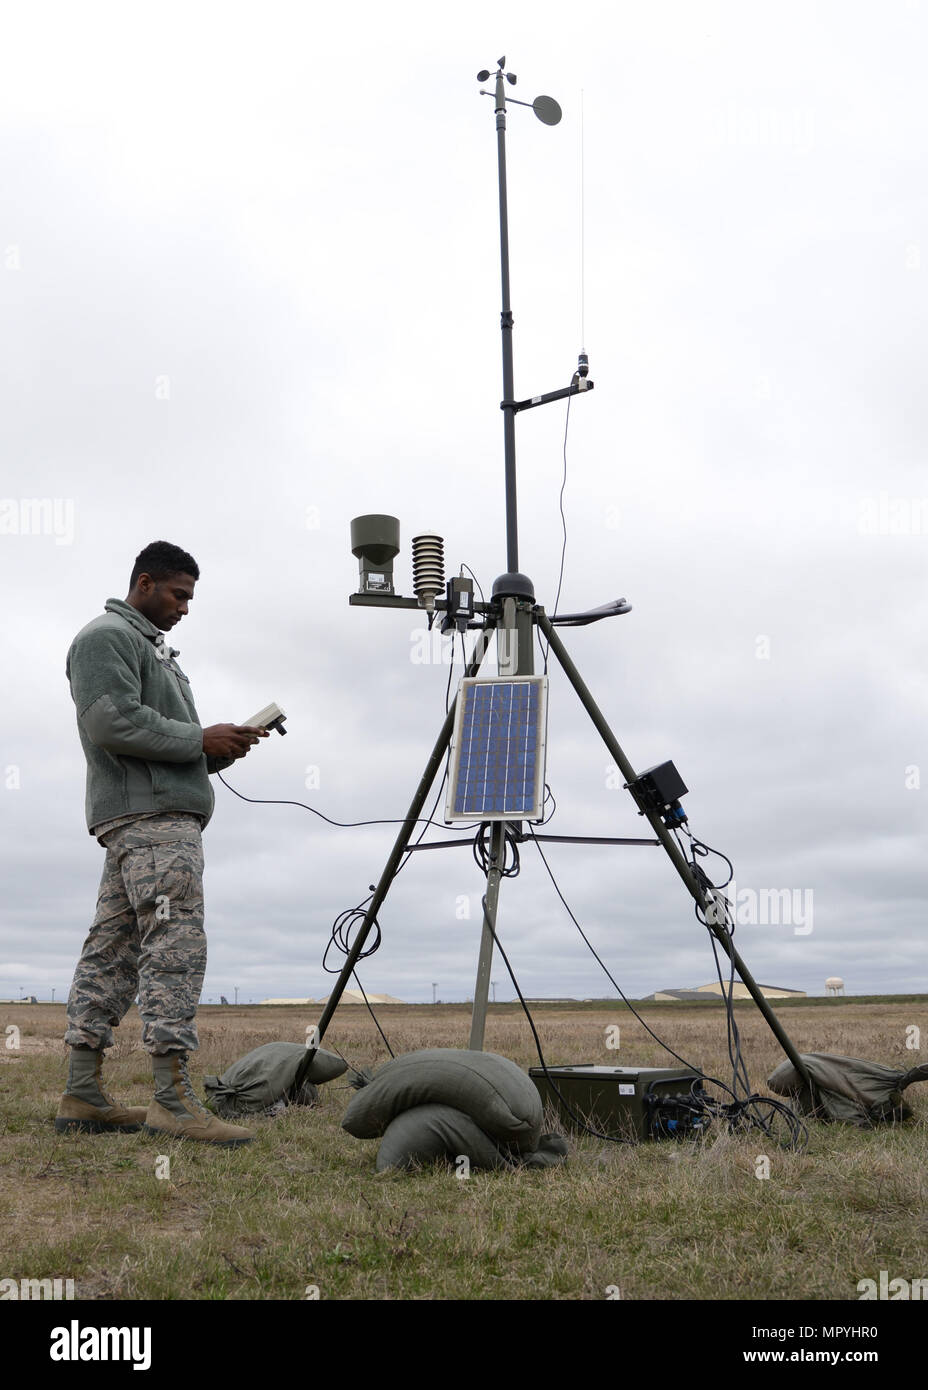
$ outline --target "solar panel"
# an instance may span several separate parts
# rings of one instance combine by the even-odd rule
[[[452,745],[451,767],[445,820],[472,819],[483,821],[522,818],[539,821],[543,816],[547,676],[527,676],[510,678],[464,678],[460,683]]]

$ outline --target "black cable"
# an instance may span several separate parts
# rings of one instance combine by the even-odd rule
[[[347,956],[351,950],[350,933],[353,926],[364,919],[366,903],[370,901],[370,896],[355,908],[345,910],[336,919],[323,955],[322,968],[326,973],[341,974],[341,968],[337,966],[329,967],[327,963],[329,953],[333,946]],[[362,995],[369,1013],[391,1057],[395,1055],[375,1015],[359,977],[353,968],[352,977]],[[361,960],[375,953],[381,944],[381,930],[375,918],[373,924],[376,934],[373,944],[360,952],[357,959]]]
[[[340,1050],[340,1049],[330,1042],[325,1050],[330,1050],[342,1060],[346,1063],[347,1069],[357,1077],[361,1075],[361,1069],[357,1068],[352,1064],[348,1060]]]
[[[590,951],[625,1004],[655,1041],[679,1062],[693,1071],[699,1072],[700,1069],[675,1052],[655,1033],[637,1012],[631,1002],[625,995],[586,935],[569,906],[566,902],[534,831],[530,825],[530,833],[558,896],[572,921]]]
[[[364,922],[367,907],[375,891],[373,887],[368,896],[353,908],[346,909],[335,918],[323,957],[322,968],[326,973],[341,974],[339,967],[329,967],[327,963],[330,951],[334,948],[346,956],[351,952],[350,934],[354,927]],[[374,944],[359,953],[358,960],[371,956],[380,948],[382,937],[380,925],[375,915],[370,925],[376,933]],[[395,1056],[378,1022],[358,976],[353,969],[352,976],[357,982],[369,1011],[391,1056]],[[405,855],[391,877],[391,887],[410,859],[413,852],[412,848],[407,848]],[[431,811],[433,816],[444,787],[447,775],[447,771],[441,782]],[[425,833],[425,827],[414,844],[420,843]],[[431,822],[431,814],[426,824]]]
[[[335,949],[347,957],[351,949],[351,932],[359,923],[363,923],[367,905],[373,897],[372,893],[358,905],[344,910],[337,916],[331,928],[330,937],[325,949],[322,961],[322,969],[328,974],[340,974],[341,966],[330,967],[327,962],[331,951]],[[358,961],[374,954],[381,944],[381,930],[375,916],[371,924],[375,934],[373,943],[358,954]]]
[[[395,1059],[395,1055],[383,1030],[381,1027],[359,978],[353,969],[352,977],[357,983],[369,1013],[391,1057]]]
[[[697,919],[708,930],[722,996],[725,1002],[728,1052],[733,1074],[732,1087],[733,1102],[724,1108],[731,1128],[758,1128],[776,1140],[772,1126],[778,1115],[785,1120],[790,1137],[790,1148],[803,1147],[808,1139],[808,1130],[797,1115],[785,1103],[753,1093],[742,1051],[741,1037],[734,1011],[735,963],[729,956],[730,969],[727,990],[718,954],[718,937],[703,914],[697,901],[694,905]],[[727,856],[700,841],[684,826],[691,843],[691,862],[694,875],[705,896],[711,896],[717,910],[724,901],[724,929],[731,941],[736,930],[728,900],[717,896],[734,878],[733,865]],[[715,884],[696,861],[698,856],[705,858],[710,854],[720,857],[728,865],[729,875],[721,884]],[[739,1084],[745,1093],[739,1101],[737,1095]],[[764,1107],[770,1112],[766,1119],[762,1116]]]
[[[737,1094],[739,1080],[749,1094],[750,1086],[741,1056],[740,1038],[733,1012],[734,966],[732,960],[728,990],[722,977],[721,964],[718,957],[717,940],[697,901],[694,905],[696,919],[708,929],[721,997],[725,1001],[728,1056],[732,1067],[734,1093]],[[715,896],[715,885],[696,862],[694,846],[691,866],[697,883],[705,895],[712,898],[718,909],[718,900]],[[729,930],[728,911],[726,907],[726,930]]]
[[[574,1111],[550,1076],[533,1018],[522,993],[507,955],[490,920],[486,894],[482,898],[483,919],[503,960],[528,1022],[546,1081],[569,1115],[580,1128],[594,1137],[611,1142],[624,1143],[633,1142],[626,1136],[612,1136],[593,1129]],[[500,870],[501,876],[516,877],[520,871],[518,845],[511,833],[507,823],[505,830],[504,853],[504,864]],[[491,868],[491,856],[485,845],[485,833],[490,823],[482,824],[474,842],[474,858],[487,877]],[[511,845],[513,852],[513,861],[508,870],[505,865],[506,848]]]
[[[500,877],[509,878],[517,877],[521,869],[519,845],[507,822],[505,829],[504,846],[504,862],[500,869]],[[491,866],[491,853],[487,845],[487,835],[491,822],[483,822],[478,829],[473,845],[473,856],[477,865],[485,875],[489,873]],[[510,851],[512,857],[510,862],[506,862]]]
[[[734,872],[732,861],[722,852],[712,848],[696,838],[687,826],[683,825],[679,828],[691,839],[692,853],[701,857],[712,855],[722,859],[728,867],[729,875],[722,883],[714,886],[721,889],[725,887],[733,880]]]
[[[364,921],[367,906],[373,895],[374,889],[360,904],[342,912],[335,920],[323,957],[322,966],[326,973],[340,974],[340,968],[327,966],[328,956],[333,947],[347,956],[351,950],[350,935],[353,927]],[[432,808],[414,845],[421,843],[429,824],[435,824],[433,818],[449,775],[450,747],[444,772]],[[358,976],[354,969],[351,976],[356,982],[370,1014],[391,1057],[395,1055],[379,1023]],[[374,954],[381,946],[382,934],[379,923],[375,917],[371,924],[376,933],[374,944],[359,954],[358,959],[363,959]],[[414,849],[409,847],[390,880],[391,885],[410,860]],[[452,655],[445,697],[445,709],[447,714],[450,702],[450,692],[454,661]],[[462,633],[461,637],[462,655],[466,668],[466,647]]]
[[[630,1143],[634,1142],[630,1137],[610,1135],[593,1129],[574,1111],[551,1077],[546,1064],[538,1034],[530,1011],[520,989],[507,955],[489,918],[486,894],[482,899],[484,920],[503,959],[508,973],[515,989],[531,1030],[542,1069],[547,1083],[571,1118],[583,1131],[601,1140],[619,1143]]]
[[[293,800],[272,798],[251,798],[240,792],[225,780],[221,772],[217,772],[220,781],[236,796],[252,804],[274,804],[298,806],[309,811],[329,824],[339,828],[356,828],[374,825],[403,824],[406,818],[381,818],[356,822],[340,822],[329,817],[308,804]],[[415,823],[431,824],[447,833],[477,827],[477,823],[449,826],[433,820],[434,813],[424,823],[420,817]],[[450,711],[450,692],[455,659],[451,660],[445,697],[445,714]],[[462,656],[466,667],[466,651],[463,633],[461,634]],[[450,746],[446,763],[446,773],[450,762]]]
[[[554,795],[547,781],[545,784],[545,793],[542,810],[550,799],[552,805],[551,810],[548,815],[543,817],[540,825],[545,825],[550,823],[556,813],[557,805]]]
[[[741,1037],[734,1011],[735,966],[733,958],[729,957],[729,975],[727,989],[718,954],[718,938],[696,902],[694,906],[697,919],[708,931],[722,997],[725,1003],[728,1056],[732,1066],[732,1092],[738,1112],[730,1117],[737,1124],[746,1117],[750,1125],[772,1134],[770,1127],[777,1112],[786,1118],[793,1147],[797,1147],[800,1141],[800,1130],[807,1140],[807,1132],[798,1117],[782,1103],[759,1095],[752,1091],[745,1061],[743,1057]],[[717,909],[725,902],[723,928],[731,941],[736,927],[726,898],[719,899],[718,893],[734,879],[734,868],[728,857],[699,841],[685,825],[682,830],[689,836],[691,847],[691,862],[694,875],[705,896],[711,897]],[[716,885],[697,862],[697,856],[706,857],[711,854],[723,859],[729,870],[728,878]],[[773,1112],[765,1122],[759,1112],[763,1105]],[[739,1084],[744,1093],[739,1102],[737,1095]]]
[[[298,806],[311,812],[331,825],[341,828],[356,828],[374,825],[403,824],[406,818],[381,818],[356,822],[340,822],[328,817],[310,805],[295,800],[271,798],[254,798],[246,796],[226,782],[221,773],[217,771],[216,775],[230,791],[238,797],[252,804],[274,804]],[[429,817],[428,819],[417,818],[414,823],[432,825],[441,830],[448,832],[472,827],[459,825],[447,826]]]
[[[563,500],[567,477],[567,441],[569,425],[570,409],[572,397],[568,394],[565,418],[565,428],[563,442],[563,474],[561,487],[559,495],[559,508],[562,524],[563,538],[557,589],[552,615],[556,614],[561,593],[566,553],[567,537],[567,528],[566,517],[563,506]],[[550,642],[544,650],[544,674],[547,674]]]
[[[804,1125],[784,1103],[763,1097],[751,1097],[752,1102],[768,1105],[773,1113],[766,1123],[749,1112],[747,1103],[735,1099],[730,1103],[720,1102],[696,1089],[703,1080],[730,1094],[724,1084],[693,1067],[698,1075],[692,1079],[688,1096],[661,1096],[653,1098],[653,1110],[648,1122],[653,1136],[673,1134],[673,1128],[668,1121],[668,1113],[682,1111],[690,1120],[682,1135],[694,1133],[696,1138],[705,1131],[698,1121],[703,1118],[707,1125],[716,1117],[725,1119],[731,1128],[747,1127],[760,1129],[775,1139],[771,1128],[775,1114],[779,1113],[785,1118],[790,1132],[791,1146],[797,1148],[807,1141],[808,1135]],[[484,920],[501,955],[531,1030],[545,1080],[560,1102],[564,1110],[582,1131],[600,1140],[619,1143],[634,1143],[638,1141],[627,1135],[611,1135],[593,1128],[573,1109],[550,1075],[533,1018],[516,979],[509,959],[488,916],[487,901],[485,895],[482,900]]]
[[[563,458],[563,471],[562,482],[559,494],[559,509],[562,525],[563,537],[558,582],[553,613],[557,614],[562,587],[566,554],[567,536],[567,526],[563,503],[564,493],[566,488],[567,474],[567,443],[571,402],[572,397],[568,395],[565,417],[565,428],[562,448]]]
[[[724,928],[731,940],[734,935],[735,926],[727,900],[717,895],[734,878],[733,866],[727,856],[706,846],[684,827],[684,831],[689,837],[691,845],[691,864],[694,876],[704,895],[712,899],[718,911],[724,901]],[[729,957],[730,969],[727,989],[723,979],[721,965],[718,955],[718,938],[701,910],[699,903],[694,902],[696,919],[708,930],[722,997],[725,1001],[728,1051],[733,1073],[733,1087],[736,1094],[740,1082],[747,1096],[751,1094],[750,1082],[743,1057],[740,1034],[734,1014],[735,967],[733,958]],[[729,877],[721,884],[715,884],[697,862],[697,855],[705,857],[710,853],[722,858],[729,867]]]
[[[454,665],[455,634],[452,634],[452,641],[451,646],[452,654],[452,658],[449,664],[448,679],[446,686],[445,699],[445,711],[446,717],[450,710],[450,695]],[[449,756],[450,754],[450,744],[449,746]]]
[[[731,1037],[729,1033],[729,1055],[734,1067],[733,1086],[729,1087],[716,1078],[711,1077],[677,1053],[653,1031],[627,998],[592,945],[566,902],[539,842],[530,825],[530,832],[560,900],[588,948],[625,1004],[651,1037],[668,1053],[697,1075],[698,1079],[713,1085],[732,1098],[730,1103],[711,1101],[712,1105],[722,1107],[714,1113],[724,1114],[734,1128],[747,1123],[748,1127],[757,1127],[773,1137],[771,1127],[773,1116],[765,1123],[757,1113],[758,1106],[765,1106],[785,1119],[790,1131],[791,1146],[795,1148],[806,1142],[808,1137],[806,1128],[792,1110],[783,1103],[751,1093],[746,1071],[740,1052],[740,1035],[734,1022],[731,994],[727,996],[726,1016],[734,1029],[736,1044],[733,1058]],[[737,1087],[740,1081],[748,1095],[738,1098]],[[696,866],[699,874],[703,871]]]
[[[467,570],[473,579],[480,594],[481,601],[485,606],[486,602],[485,597],[479,581],[473,570],[467,564],[461,563],[461,570]]]
[[[698,840],[684,823],[679,829],[689,837],[691,863],[694,876],[704,895],[712,899],[718,909],[725,902],[725,928],[731,941],[734,935],[735,927],[726,898],[719,900],[718,893],[733,880],[734,868],[728,857]],[[721,996],[725,1002],[727,1044],[729,1059],[732,1066],[733,1094],[737,1095],[739,1082],[747,1098],[751,1097],[751,1087],[741,1048],[740,1032],[735,1019],[733,1005],[734,997],[735,973],[734,960],[729,957],[730,968],[728,989],[723,979],[721,965],[718,955],[718,940],[696,900],[694,907],[696,918],[708,930]],[[711,854],[723,859],[729,870],[728,878],[716,885],[696,861],[697,855],[704,858]],[[687,851],[674,827],[674,834],[683,857],[687,858]]]
[[[709,1123],[713,1117],[726,1120],[730,1130],[759,1129],[780,1146],[799,1150],[808,1142],[808,1128],[785,1103],[768,1097],[754,1096],[749,1101],[719,1102],[701,1090],[699,1077],[693,1081],[688,1097],[653,1094],[650,1087],[644,1098],[651,1105],[650,1128],[654,1137],[672,1135],[677,1125],[670,1117],[683,1113],[691,1127],[695,1127],[701,1116]],[[785,1147],[773,1131],[774,1122],[779,1117],[784,1121],[791,1141]],[[764,1119],[761,1107],[767,1107],[769,1114]]]

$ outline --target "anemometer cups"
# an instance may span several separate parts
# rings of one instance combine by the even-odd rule
[[[398,519],[392,516],[380,514],[369,514],[351,519],[350,528],[352,553],[358,558],[360,572],[359,593],[393,594],[393,561],[400,548],[400,524]]]

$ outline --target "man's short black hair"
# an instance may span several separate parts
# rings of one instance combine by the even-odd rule
[[[199,579],[199,568],[192,556],[181,548],[166,541],[156,541],[146,546],[135,559],[130,579],[129,588],[134,588],[140,574],[147,573],[157,582],[168,578],[175,574],[183,573],[188,574],[195,580]]]

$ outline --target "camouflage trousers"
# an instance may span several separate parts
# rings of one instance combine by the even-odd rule
[[[68,999],[66,1043],[97,1048],[113,1046],[112,1027],[118,1025],[138,994],[144,1049],[156,1054],[199,1047],[195,1019],[206,967],[206,944],[202,879],[203,859],[199,818],[192,814],[173,813],[138,819],[109,831],[101,837],[107,851],[95,917],[81,954]]]

